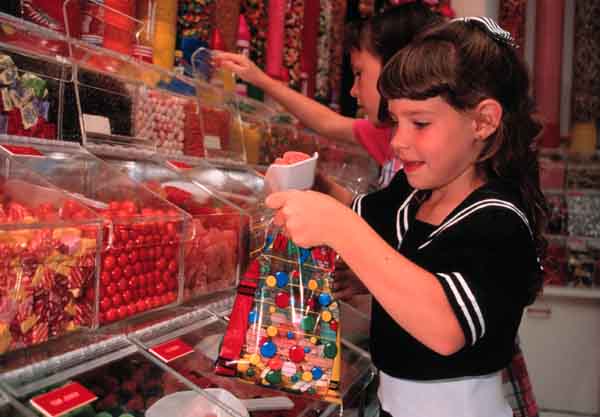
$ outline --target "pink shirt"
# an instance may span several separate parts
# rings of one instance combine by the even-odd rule
[[[395,157],[390,146],[390,142],[392,138],[393,132],[391,127],[378,127],[366,119],[358,119],[352,123],[353,133],[355,137],[359,142],[375,160],[378,164],[382,166],[382,171],[379,183],[380,188],[386,186],[398,170],[402,169],[402,164]]]

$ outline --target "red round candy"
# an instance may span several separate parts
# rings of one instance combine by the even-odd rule
[[[108,310],[109,310],[112,305],[111,299],[107,297],[105,297],[101,300],[100,305],[100,307],[103,312],[105,312]]]
[[[123,319],[128,316],[129,311],[128,310],[127,306],[120,306],[118,309],[118,315],[120,319]]]
[[[118,285],[119,290],[124,291],[128,288],[128,282],[126,279],[122,278],[123,279],[120,279],[117,285]]]
[[[118,317],[117,309],[115,308],[110,308],[106,313],[106,319],[109,321],[115,321]]]
[[[116,294],[118,289],[117,290],[117,286],[113,283],[112,283],[107,287],[106,288],[106,293],[110,296],[112,296]]]
[[[331,330],[336,331],[337,331],[338,328],[338,324],[336,320],[331,320],[329,323]]]
[[[127,278],[128,278],[132,277],[134,273],[134,269],[131,265],[127,265],[123,270],[123,275]]]
[[[115,267],[116,263],[116,259],[114,256],[110,255],[108,255],[104,260],[103,264],[104,268],[106,271],[110,271]]]
[[[125,304],[129,304],[132,300],[133,296],[132,297],[132,292],[129,290],[125,290],[124,292],[123,290],[122,297],[123,301]]]
[[[111,273],[113,280],[117,281],[121,278],[122,274],[122,272],[121,268],[117,266],[116,268],[115,266]]]
[[[280,308],[285,308],[289,307],[290,298],[289,294],[284,292],[281,292],[276,295],[275,300],[276,305]]]
[[[111,283],[111,275],[107,272],[105,271],[101,273],[101,281],[102,285],[107,286]]]
[[[133,303],[127,306],[128,311],[128,315],[133,315],[137,314],[138,310],[137,308],[137,304]]]
[[[289,350],[289,356],[292,361],[296,363],[302,362],[304,360],[305,354],[304,350],[301,346],[297,345],[293,345]]]
[[[123,300],[121,295],[122,294],[118,293],[112,296],[112,304],[114,307],[118,307],[122,304]]]
[[[273,357],[275,358],[270,359],[267,364],[269,368],[276,371],[281,369],[283,365],[283,361],[279,358],[277,357]]]
[[[128,256],[124,254],[121,254],[118,259],[118,262],[119,266],[124,267],[128,265],[129,261]]]

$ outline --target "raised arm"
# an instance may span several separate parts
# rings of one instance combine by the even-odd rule
[[[355,119],[342,116],[316,101],[305,96],[270,77],[260,69],[249,59],[243,55],[223,52],[219,52],[215,58],[217,65],[230,70],[246,81],[251,83],[260,88],[283,106],[306,126],[323,136],[336,139],[355,142],[352,126]]]

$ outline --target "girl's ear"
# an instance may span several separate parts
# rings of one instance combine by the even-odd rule
[[[494,99],[483,99],[476,107],[474,112],[475,114],[475,136],[477,140],[485,140],[497,130],[502,119],[503,111],[502,107],[498,101]]]

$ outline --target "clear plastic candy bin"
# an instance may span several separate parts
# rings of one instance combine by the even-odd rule
[[[91,328],[95,325],[97,269],[96,263],[101,235],[102,221],[94,212],[13,160],[0,154],[0,353],[36,345],[81,328]]]

